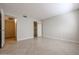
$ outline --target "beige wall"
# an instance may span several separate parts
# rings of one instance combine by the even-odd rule
[[[5,35],[6,33],[6,38],[13,37],[15,37],[15,21],[13,20],[5,20],[5,33],[6,31]]]

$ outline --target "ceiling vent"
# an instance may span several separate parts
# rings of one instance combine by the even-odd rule
[[[27,18],[27,16],[22,16],[25,18]]]

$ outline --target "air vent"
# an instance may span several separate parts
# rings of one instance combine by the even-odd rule
[[[25,18],[27,18],[27,16],[22,16]]]

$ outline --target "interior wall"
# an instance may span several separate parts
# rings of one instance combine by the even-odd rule
[[[43,20],[43,37],[54,39],[68,40],[69,41],[78,42],[79,44],[79,11],[77,11],[79,10],[68,13],[57,16],[52,17],[45,20]]]
[[[22,40],[31,39],[29,38],[34,38],[34,31],[33,22],[36,21],[39,23],[40,22],[41,24],[41,21],[39,21],[35,19],[29,17],[25,18],[21,17],[17,17],[17,39],[18,41]]]
[[[16,27],[15,29],[16,23],[15,25],[15,20],[12,20],[8,19],[6,20],[5,21],[5,37],[8,38],[15,38],[16,36],[16,32],[15,34],[16,31]]]
[[[24,17],[17,14],[17,15],[13,13],[4,13],[11,16],[12,16],[16,18],[17,30],[17,41],[26,40],[31,38],[35,38],[34,37],[33,33],[34,35],[34,31],[33,28],[34,30],[33,23],[35,21],[36,21],[41,24],[42,24],[41,21],[33,18],[29,17],[24,18]],[[39,33],[38,31],[38,36],[41,36],[42,34],[43,33]]]

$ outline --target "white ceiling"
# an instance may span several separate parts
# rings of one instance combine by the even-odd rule
[[[65,4],[51,3],[24,3],[26,4],[22,3],[15,3],[17,4],[13,3],[3,3],[5,4],[0,3],[0,8],[4,8],[3,9],[6,14],[8,13],[12,13],[13,14],[23,16],[24,15],[40,20],[45,19],[49,17],[58,15],[64,13],[74,10],[78,9],[79,8],[79,4],[77,3],[78,4],[74,3],[76,4]]]

